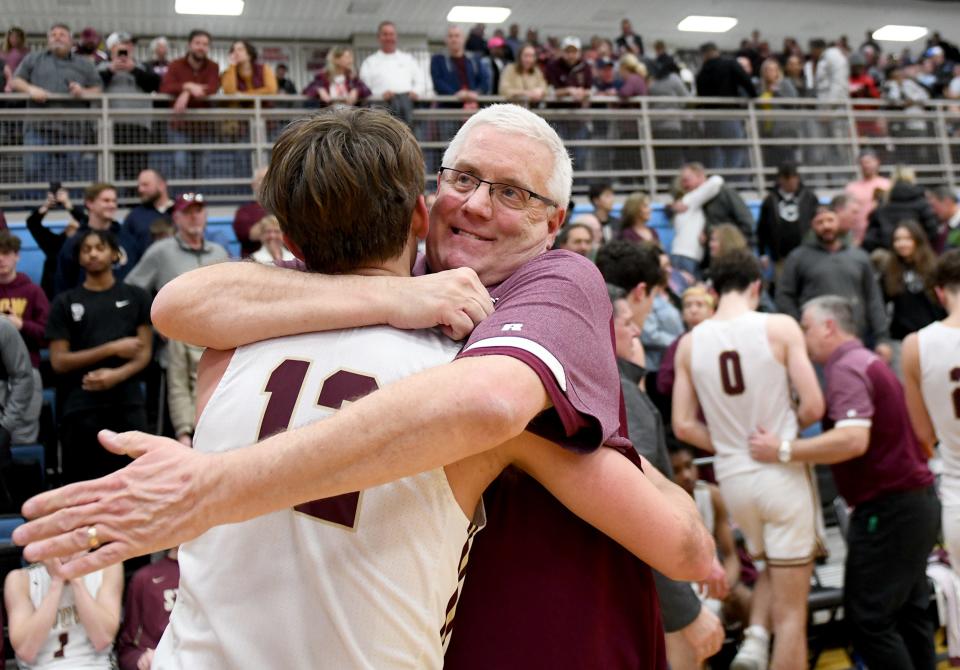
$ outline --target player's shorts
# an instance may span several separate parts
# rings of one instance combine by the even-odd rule
[[[824,528],[819,497],[809,466],[795,464],[768,464],[760,469],[726,478],[718,484],[729,513],[744,535],[748,552],[754,560],[764,560],[768,565],[784,567],[806,565],[825,553],[823,538]]]

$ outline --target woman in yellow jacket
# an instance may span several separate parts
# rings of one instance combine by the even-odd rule
[[[274,71],[269,65],[257,62],[257,50],[252,44],[244,40],[233,42],[229,55],[230,64],[221,76],[221,89],[224,94],[232,94],[241,93],[255,95],[273,95],[277,93],[278,87]]]

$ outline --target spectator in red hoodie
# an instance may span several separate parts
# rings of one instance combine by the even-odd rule
[[[864,56],[858,52],[853,54],[849,57],[850,72],[849,77],[849,98],[863,98],[878,99],[882,97],[873,77],[869,74]],[[857,119],[857,131],[860,136],[870,136],[874,137],[883,135],[885,130],[881,121],[873,119]],[[866,110],[876,110],[877,106],[855,105],[853,109]]]
[[[26,274],[16,271],[20,256],[21,240],[7,230],[0,230],[0,315],[10,321],[20,333],[27,347],[34,368],[39,368],[40,350],[44,344],[44,334],[50,308],[48,299],[40,287],[32,282]]]
[[[132,577],[127,590],[124,612],[124,619],[117,646],[117,654],[121,670],[149,670],[155,649],[169,621],[169,617],[177,597],[179,582],[178,547],[167,551],[164,558],[140,569]]]

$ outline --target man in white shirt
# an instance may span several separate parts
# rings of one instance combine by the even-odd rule
[[[378,39],[381,49],[363,61],[359,74],[360,78],[370,89],[374,98],[382,98],[391,112],[412,127],[413,104],[424,87],[424,76],[421,67],[409,53],[397,49],[397,32],[395,24],[389,21],[383,21],[378,28]]]

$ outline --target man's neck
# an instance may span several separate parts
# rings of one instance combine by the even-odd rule
[[[87,290],[96,291],[104,291],[108,290],[114,286],[116,281],[111,268],[102,272],[96,273],[87,273],[83,285]]]
[[[4,275],[0,275],[0,285],[7,285],[13,282],[16,278],[17,274],[17,270],[14,268],[10,274]]]
[[[199,70],[202,66],[203,67],[207,60],[206,58],[200,59],[197,58],[191,53],[187,55],[186,59],[191,68],[195,70]]]
[[[180,233],[179,237],[184,244],[189,247],[193,249],[198,250],[203,248],[204,241],[204,237],[202,235],[198,236],[188,236]]]
[[[832,243],[827,243],[818,238],[817,239],[819,245],[825,250],[831,253],[837,252],[842,249],[843,245],[842,239],[838,236]]]
[[[111,229],[112,220],[108,219],[104,219],[91,213],[88,219],[88,225],[91,229],[96,230],[105,231]]]
[[[717,310],[714,318],[721,320],[726,320],[735,318],[754,309],[749,296],[747,292],[730,291],[722,295],[719,300]]]

